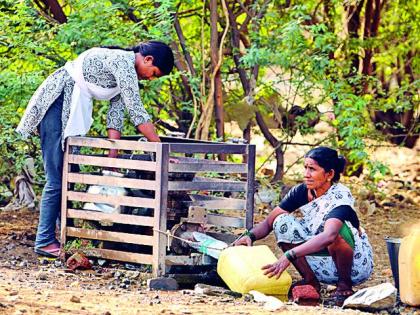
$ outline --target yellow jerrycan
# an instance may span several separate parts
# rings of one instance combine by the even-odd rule
[[[279,279],[269,278],[263,273],[262,266],[276,262],[278,260],[268,246],[264,245],[258,246],[241,246],[229,247],[223,250],[220,255],[217,266],[217,271],[220,276],[232,291],[238,292],[244,294],[252,290],[256,290],[267,295],[273,295],[285,301],[292,282],[292,278],[287,271],[283,272]]]
[[[414,306],[420,306],[420,228],[418,227],[413,229],[410,234],[402,239],[399,251],[399,284],[401,301],[406,304]]]

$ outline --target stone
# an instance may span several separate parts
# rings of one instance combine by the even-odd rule
[[[258,291],[254,290],[253,290],[248,293],[253,296],[253,298],[256,302],[263,303],[264,303],[264,309],[270,311],[275,311],[281,309],[285,307],[284,303],[277,298],[273,296],[268,296]]]
[[[23,261],[18,264],[19,267],[24,268],[22,267],[27,267],[28,264],[26,260]]]
[[[151,290],[160,290],[167,291],[174,290],[178,290],[179,286],[176,280],[172,278],[171,278],[160,277],[160,278],[147,279],[147,287]]]
[[[131,279],[136,279],[140,277],[140,272],[138,271],[134,271],[132,272],[131,272],[128,274],[126,275]]]
[[[82,253],[77,252],[67,259],[66,264],[67,268],[71,270],[82,269],[86,270],[92,268],[92,265],[87,257]]]
[[[321,299],[319,294],[313,286],[309,285],[299,285],[301,286],[296,286],[292,289],[292,293],[293,301],[298,302],[301,300],[317,300]]]
[[[343,304],[343,308],[354,308],[362,310],[371,311],[377,311],[389,309],[393,308],[396,302],[397,294],[397,289],[390,283],[382,283],[382,284],[375,286],[362,289],[346,299]]]
[[[103,266],[108,262],[104,259],[98,259],[97,262],[99,266]]]
[[[242,297],[242,294],[226,289],[221,287],[208,285],[200,283],[199,283],[195,285],[194,289],[194,293],[200,295],[219,296],[224,295],[228,295],[237,298]]]
[[[71,302],[76,303],[80,303],[80,298],[75,296],[72,296],[70,300]]]

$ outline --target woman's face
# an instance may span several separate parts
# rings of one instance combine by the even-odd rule
[[[140,53],[136,54],[135,65],[136,70],[138,79],[141,80],[152,80],[162,76],[163,74],[158,67],[154,66],[153,63],[153,56],[147,56],[143,57]]]
[[[305,158],[304,165],[305,169],[304,176],[305,185],[306,184],[308,189],[317,189],[325,185],[330,183],[334,175],[334,171],[332,170],[326,172],[314,159],[310,158]]]

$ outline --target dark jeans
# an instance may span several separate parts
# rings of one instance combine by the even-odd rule
[[[35,248],[41,248],[58,241],[55,236],[56,222],[60,217],[62,186],[62,181],[63,159],[64,154],[61,143],[62,137],[62,120],[63,94],[61,94],[50,107],[39,125],[39,129],[43,162],[46,178],[46,183],[43,190],[40,208],[40,212],[39,221],[35,244]]]

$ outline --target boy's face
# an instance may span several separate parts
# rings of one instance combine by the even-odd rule
[[[158,67],[154,66],[153,63],[153,56],[146,56],[144,57],[140,54],[136,54],[135,65],[136,70],[138,79],[141,80],[152,80],[157,78],[163,76],[163,74]]]

